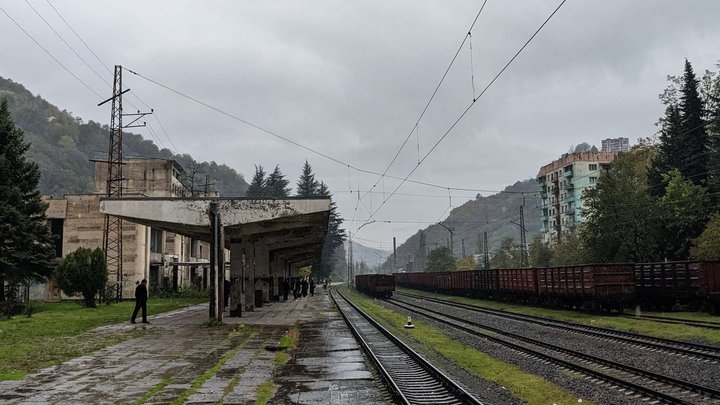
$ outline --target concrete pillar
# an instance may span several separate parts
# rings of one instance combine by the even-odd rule
[[[242,244],[245,257],[245,260],[243,270],[243,286],[245,298],[243,311],[254,311],[255,277],[255,245],[254,241],[244,239]]]
[[[241,304],[244,300],[245,295],[242,286],[243,261],[244,255],[242,243],[232,243],[230,249],[230,280],[231,286],[229,312],[230,316],[237,317],[241,316],[243,308]]]
[[[263,302],[269,302],[269,286],[267,280],[270,276],[270,259],[269,250],[264,241],[260,240],[255,243],[255,260],[256,268],[255,279],[256,277],[255,286],[255,290],[262,290],[262,298]]]

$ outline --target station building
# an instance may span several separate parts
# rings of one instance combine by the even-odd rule
[[[209,261],[209,243],[171,232],[125,221],[123,225],[123,298],[134,298],[135,281],[148,280],[150,294],[162,289],[179,288],[193,286],[200,289],[207,288]],[[42,197],[49,206],[46,213],[53,234],[57,235],[56,256],[63,257],[81,247],[94,249],[103,247],[105,215],[100,212],[100,199],[105,196],[107,165],[102,162],[95,162],[94,193],[65,195],[61,198],[50,196]],[[123,171],[125,179],[123,187],[124,195],[140,197],[175,197],[184,195],[184,187],[180,180],[185,170],[175,161],[166,159],[131,159],[124,160]],[[49,283],[33,287],[30,298],[53,301],[63,298],[56,281],[51,279]],[[109,275],[109,283],[115,282],[116,275]]]
[[[610,164],[617,156],[617,152],[580,152],[564,154],[558,159],[546,165],[542,166],[536,178],[539,184],[542,207],[542,219],[540,231],[545,242],[553,243],[561,240],[567,234],[572,232],[577,224],[583,221],[582,211],[583,207],[583,190],[595,187],[599,177],[608,169]]]

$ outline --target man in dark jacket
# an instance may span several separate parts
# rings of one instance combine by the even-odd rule
[[[135,293],[136,304],[131,318],[131,323],[136,323],[135,320],[139,310],[142,309],[142,323],[149,323],[147,320],[147,302],[148,294],[146,286],[147,282],[144,278],[136,288]]]

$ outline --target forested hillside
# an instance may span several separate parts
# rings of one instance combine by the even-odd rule
[[[18,127],[25,131],[25,140],[31,142],[31,147],[27,155],[28,159],[39,164],[41,172],[39,187],[40,193],[61,196],[65,194],[93,192],[93,164],[90,159],[107,157],[109,127],[93,121],[84,123],[82,119],[56,107],[39,96],[35,96],[22,85],[11,80],[0,77],[0,98],[7,98],[13,120]],[[186,171],[198,173],[196,177],[204,182],[206,174],[210,176],[213,189],[219,191],[221,196],[244,196],[248,185],[242,175],[226,165],[213,162],[197,162],[188,154],[177,155],[166,149],[160,149],[152,142],[139,135],[125,132],[123,136],[123,156],[174,159],[184,167]]]
[[[520,227],[511,222],[519,223],[520,214],[519,210],[525,198],[525,223],[528,243],[539,233],[540,223],[540,211],[537,207],[537,199],[538,185],[534,179],[527,179],[506,187],[504,191],[487,197],[477,196],[475,200],[469,201],[458,207],[453,209],[442,223],[449,228],[453,229],[454,238],[453,249],[456,257],[462,257],[462,246],[464,242],[466,255],[479,253],[478,244],[478,239],[484,231],[488,233],[488,242],[491,252],[498,248],[502,240],[507,237],[511,237],[519,244],[520,236]],[[397,267],[404,267],[408,261],[415,261],[419,253],[421,242],[421,234],[425,239],[425,250],[448,245],[450,234],[448,230],[439,225],[435,224],[422,229],[408,239],[397,248]],[[390,269],[392,265],[392,255],[383,265],[383,269]]]

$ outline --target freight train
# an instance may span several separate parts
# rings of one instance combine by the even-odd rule
[[[600,264],[539,268],[500,269],[444,272],[394,273],[396,286],[450,294],[517,302],[526,304],[574,308],[598,311],[621,311],[625,308],[638,305],[648,309],[670,309],[679,305],[716,312],[720,307],[720,261],[681,261],[683,262]]]
[[[366,294],[381,298],[387,298],[391,297],[393,292],[395,289],[395,278],[393,275],[381,274],[366,274],[356,276],[355,281],[356,288],[360,291]]]

